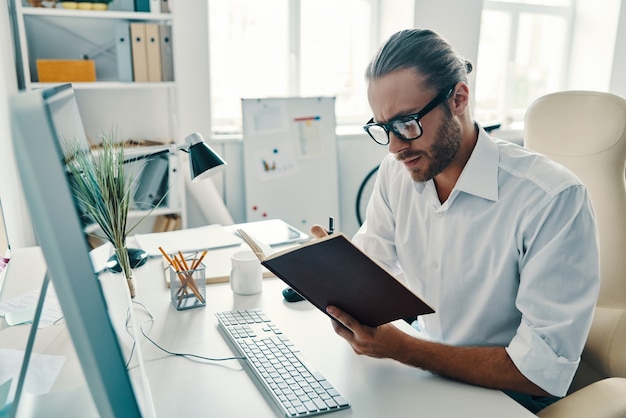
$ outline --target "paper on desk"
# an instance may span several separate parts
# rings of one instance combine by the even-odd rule
[[[241,239],[225,229],[223,226],[215,224],[207,226],[174,231],[146,234],[139,234],[135,235],[138,246],[150,256],[160,256],[159,246],[163,248],[166,253],[171,254],[180,251],[184,253],[201,250],[222,248],[241,245]]]
[[[40,290],[36,289],[22,295],[0,303],[0,316],[4,316],[6,323],[10,326],[26,323],[32,321],[39,298]],[[38,328],[44,328],[59,320],[63,315],[54,287],[50,285],[47,291],[41,316],[39,321]]]
[[[41,394],[48,393],[57,377],[65,360],[65,356],[57,356],[32,353],[31,354],[23,389],[26,393]],[[18,379],[24,356],[24,351],[11,349],[0,349],[0,383],[12,379],[14,383],[9,391],[7,402],[12,402],[14,398]]]
[[[290,244],[302,243],[310,240],[310,236],[285,222],[280,219],[269,219],[223,227],[227,230],[237,234],[236,230],[241,229],[257,240],[272,247]]]
[[[89,253],[94,272],[99,273],[105,269],[108,259],[113,255],[114,251],[113,247],[108,241],[103,244],[91,250]]]
[[[12,384],[13,379],[11,378],[6,381],[0,384],[0,410],[6,406],[8,400],[9,394]]]

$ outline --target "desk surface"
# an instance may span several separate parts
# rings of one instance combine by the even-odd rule
[[[214,313],[218,311],[261,308],[318,369],[351,403],[351,409],[323,415],[334,418],[359,417],[404,416],[408,413],[432,417],[529,417],[534,416],[502,393],[456,382],[389,360],[374,359],[355,355],[347,343],[334,333],[329,319],[306,301],[291,304],[283,301],[281,292],[285,284],[276,278],[265,278],[262,293],[250,296],[232,294],[228,282],[207,286],[207,307],[178,312],[171,304],[169,290],[164,283],[161,260],[152,260],[136,270],[137,294],[135,301],[144,304],[155,318],[153,322],[146,321],[148,316],[139,305],[135,307],[136,319],[150,337],[169,351],[190,353],[208,357],[228,357],[234,354],[219,331]],[[139,337],[157,416],[268,417],[277,416],[276,410],[237,360],[218,362],[202,362],[167,355],[143,338]],[[64,392],[66,387],[77,386],[76,380],[84,382],[66,329],[63,325],[43,330],[43,350],[53,354],[66,353],[69,357],[50,395]],[[112,303],[123,299],[125,282],[117,275],[105,273],[100,276],[111,309],[112,319],[119,333],[124,352],[129,353],[133,341],[123,328],[127,308],[121,303]],[[0,331],[0,347],[4,348],[20,334],[26,336],[27,328]],[[135,367],[130,371],[135,379],[139,374],[139,369]],[[136,365],[136,355],[131,365]],[[76,416],[86,416],[84,411]],[[11,296],[3,293],[3,299]]]

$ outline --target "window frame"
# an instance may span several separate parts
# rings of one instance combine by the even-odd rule
[[[566,42],[562,54],[562,61],[561,72],[557,89],[564,90],[569,84],[569,64],[572,58],[573,38],[575,27],[575,0],[571,0],[570,6],[560,6],[533,4],[511,0],[484,0],[481,13],[488,11],[503,12],[508,14],[511,20],[511,28],[508,41],[508,51],[505,81],[501,95],[502,105],[500,117],[505,120],[510,120],[515,123],[523,120],[525,109],[519,110],[514,107],[514,94],[515,84],[511,81],[515,78],[514,70],[510,64],[515,61],[519,36],[519,23],[521,14],[531,14],[563,18],[566,26],[565,35]],[[480,71],[480,63],[477,61],[478,71]],[[478,107],[475,112],[481,113]],[[477,83],[476,88],[481,88]]]

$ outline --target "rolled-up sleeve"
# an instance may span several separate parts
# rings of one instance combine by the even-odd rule
[[[597,231],[593,210],[587,191],[581,186],[573,186],[546,200],[546,205],[538,207],[526,226],[518,244],[524,249],[519,261],[520,275],[520,286],[515,305],[523,315],[515,336],[506,349],[510,357],[520,372],[537,385],[555,396],[565,396],[579,363],[581,354],[588,334],[599,289],[599,261]]]

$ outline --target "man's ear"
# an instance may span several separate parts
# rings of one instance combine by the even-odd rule
[[[470,104],[469,87],[465,82],[459,82],[455,87],[454,91],[451,97],[450,104],[450,109],[453,115],[459,116],[469,109]]]

